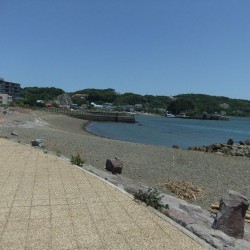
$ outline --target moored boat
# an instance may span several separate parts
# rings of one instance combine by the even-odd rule
[[[176,116],[167,111],[165,115],[165,117],[170,118],[175,118]]]

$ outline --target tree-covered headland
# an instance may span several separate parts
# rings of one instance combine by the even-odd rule
[[[117,93],[113,88],[103,89],[98,89],[90,88],[68,93],[65,93],[62,89],[51,87],[52,88],[40,87],[29,87],[27,88],[23,88],[21,94],[22,100],[17,101],[26,104],[33,106],[34,105],[44,105],[48,102],[52,103],[56,106],[60,106],[60,98],[65,99],[67,95],[69,105],[73,103],[79,106],[91,107],[90,104],[94,103],[98,105],[110,105],[119,110],[119,107],[134,107],[136,111],[163,114],[168,111],[176,115],[183,113],[190,115],[197,115],[202,114],[205,112],[209,114],[222,113],[232,116],[250,116],[250,100],[233,99],[221,96],[213,96],[202,94],[182,94],[171,97],[162,95],[161,96],[147,95],[143,95],[132,93]]]

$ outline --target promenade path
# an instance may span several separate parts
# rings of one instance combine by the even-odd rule
[[[69,249],[150,249],[205,249],[204,245],[196,237],[181,230],[168,221],[163,219],[146,207],[134,201],[132,197],[96,176],[58,157],[45,153],[41,150],[0,138],[0,250],[12,249],[19,250],[54,249],[58,250]]]

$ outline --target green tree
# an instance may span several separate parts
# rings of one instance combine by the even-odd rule
[[[161,108],[166,109],[170,102],[171,102],[171,98],[167,96],[157,96],[149,95],[145,95],[146,100],[148,105],[147,104],[148,109],[157,109]]]
[[[60,89],[52,87],[28,87],[21,90],[21,96],[29,102],[35,102],[38,100],[51,101],[55,100],[57,96],[62,94],[65,92],[61,89]]]
[[[123,94],[119,96],[118,97],[115,102],[115,104],[120,105],[129,105],[142,104],[146,103],[146,98],[143,96],[138,94],[130,93],[127,93]]]
[[[181,113],[182,112],[193,112],[195,107],[194,106],[193,102],[192,102],[188,100],[182,99],[178,99],[173,101],[169,104],[168,108],[168,112],[169,111],[174,114],[176,115]]]
[[[87,89],[81,90],[73,93],[69,93],[72,95],[77,94],[87,94],[88,96],[87,98],[88,102],[95,102],[98,104],[109,103],[113,103],[116,99],[118,95],[115,91],[114,89],[110,88],[106,89]]]

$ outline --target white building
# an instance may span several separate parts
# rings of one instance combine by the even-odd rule
[[[10,102],[12,101],[12,97],[7,94],[1,94],[0,92],[0,106],[2,104],[6,105]]]

